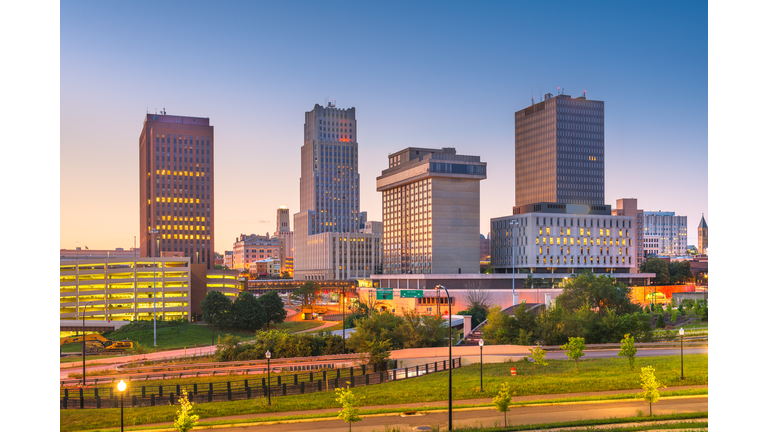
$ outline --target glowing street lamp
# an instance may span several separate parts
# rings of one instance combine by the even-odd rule
[[[452,347],[453,339],[452,341],[451,310],[451,299],[449,293],[445,287],[441,285],[437,285],[434,289],[438,290],[438,295],[441,287],[446,292],[448,303],[448,316],[449,338],[449,383],[449,423],[448,427],[449,431],[452,430],[452,371],[453,367],[452,360]]]
[[[681,327],[679,331],[680,338],[681,342],[681,380],[684,380],[683,365],[683,343],[684,329]]]
[[[484,344],[484,340],[480,339],[479,343],[480,351],[480,357],[481,363],[480,370],[480,374],[481,392],[484,392],[483,387],[483,360],[482,351]]]
[[[121,418],[121,432],[125,431],[124,430],[123,411],[123,396],[124,392],[126,389],[126,384],[122,379],[118,384],[118,388],[120,395]]]
[[[271,353],[268,349],[265,354],[266,357],[268,361],[268,383],[267,387],[268,397],[268,405],[272,406],[271,405],[271,370],[270,363]]]
[[[83,317],[82,336],[82,355],[83,363],[82,367],[83,373],[83,387],[86,383],[86,372],[85,361],[86,353],[85,332],[85,317],[87,306],[94,302],[92,301],[86,303],[83,310],[83,314],[82,319]]]

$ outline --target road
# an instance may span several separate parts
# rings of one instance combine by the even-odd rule
[[[507,414],[507,425],[533,424],[591,419],[597,419],[636,416],[639,410],[648,415],[648,403],[641,401],[622,401],[598,403],[577,403],[557,405],[521,407],[513,408]],[[353,432],[384,431],[386,426],[390,429],[398,428],[402,431],[409,431],[419,427],[440,426],[444,431],[448,427],[448,412],[428,413],[423,415],[413,416],[390,415],[366,417],[361,421],[353,424]],[[339,419],[332,419],[321,421],[238,427],[228,428],[228,430],[243,432],[348,432],[349,426]],[[453,410],[453,428],[461,426],[482,426],[504,425],[504,414],[491,409]],[[656,415],[689,412],[708,412],[708,396],[688,398],[679,398],[662,400],[653,405],[653,413]]]

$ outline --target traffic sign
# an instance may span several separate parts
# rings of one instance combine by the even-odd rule
[[[391,289],[387,290],[377,290],[376,297],[377,300],[393,300],[393,291],[394,290]]]
[[[400,297],[403,298],[423,298],[423,290],[401,290],[400,293]]]

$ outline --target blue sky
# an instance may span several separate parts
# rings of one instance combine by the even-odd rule
[[[529,105],[531,99],[564,87],[567,94],[605,101],[606,202],[614,206],[617,198],[636,197],[644,210],[665,210],[688,216],[688,244],[696,244],[696,226],[708,206],[708,84],[707,3],[706,2],[474,2],[321,2],[232,2],[215,5],[209,2],[65,2],[61,4],[61,221],[60,248],[73,248],[76,242],[94,248],[131,247],[138,232],[138,140],[145,111],[165,108],[169,114],[209,117],[215,129],[215,190],[216,250],[223,253],[240,233],[274,232],[276,207],[283,204],[298,213],[300,165],[304,113],[328,97],[340,107],[357,107],[362,209],[374,220],[381,220],[381,196],[375,189],[375,179],[387,165],[387,154],[409,146],[432,147],[454,146],[459,153],[478,155],[488,163],[488,178],[481,185],[481,233],[488,233],[490,218],[511,214],[514,194],[514,112]]]

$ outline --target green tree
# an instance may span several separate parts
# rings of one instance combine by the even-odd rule
[[[660,312],[658,315],[655,323],[655,327],[658,329],[664,329],[666,326],[665,321],[663,316],[663,312]]]
[[[386,362],[390,357],[392,348],[389,340],[377,340],[375,339],[370,341],[364,341],[362,346],[359,351],[361,361],[367,361],[369,366],[374,366],[378,369],[386,369]]]
[[[220,334],[218,337],[215,355],[221,361],[234,361],[239,351],[240,337],[227,334],[222,337]]]
[[[634,346],[634,337],[627,333],[621,341],[621,348],[617,356],[623,356],[627,357],[629,362],[630,370],[633,370],[635,361],[634,357],[637,351],[637,350]]]
[[[504,412],[504,426],[507,427],[506,414],[510,409],[510,405],[513,393],[512,392],[508,380],[502,384],[500,390],[492,401],[496,408],[497,412]]]
[[[585,345],[584,339],[579,337],[570,337],[567,344],[560,346],[561,349],[565,350],[567,355],[570,359],[575,361],[577,365],[577,372],[580,372],[578,364],[579,360],[584,354],[583,352]]]
[[[586,304],[591,309],[595,309],[602,315],[609,309],[614,309],[618,314],[633,313],[640,310],[639,306],[632,303],[630,295],[631,290],[623,284],[616,283],[614,279],[604,275],[596,276],[589,270],[568,279],[563,286],[563,292],[557,299],[557,304],[569,311],[574,311],[580,309]]]
[[[188,400],[188,395],[186,389],[182,389],[181,397],[178,400],[180,407],[176,412],[177,415],[173,425],[176,430],[181,432],[185,432],[189,431],[196,426],[200,416],[194,414],[193,407],[193,403]]]
[[[499,305],[494,305],[490,307],[487,319],[487,323],[483,330],[483,336],[485,341],[490,345],[511,344],[515,338],[519,336],[518,328],[514,318],[504,313]]]
[[[270,291],[267,293],[262,295],[258,298],[259,306],[263,309],[265,316],[265,323],[268,327],[272,323],[282,323],[287,316],[287,311],[286,311],[282,300],[276,291]]]
[[[335,391],[336,396],[335,401],[343,407],[336,417],[344,420],[347,423],[349,423],[349,429],[351,432],[351,426],[353,422],[361,421],[362,419],[359,415],[359,411],[357,398],[348,386],[345,388],[336,388]]]
[[[655,376],[655,370],[652,366],[649,366],[641,368],[641,385],[643,390],[640,394],[644,399],[644,400],[649,402],[649,415],[652,415],[652,403],[657,402],[660,396],[658,388],[666,388]]]
[[[658,258],[648,258],[641,266],[641,273],[655,273],[654,284],[657,285],[665,285],[670,283],[670,274],[668,264],[665,260]]]
[[[529,351],[534,362],[534,376],[536,372],[537,366],[541,366],[543,367],[549,364],[545,361],[546,351],[538,346],[534,348],[529,348]]]
[[[238,296],[232,303],[231,308],[230,321],[229,326],[235,328],[251,331],[259,330],[265,325],[266,319],[265,313],[258,300],[254,295],[249,292],[243,291]]]
[[[319,289],[319,284],[313,281],[308,281],[303,284],[290,295],[291,299],[300,302],[302,306],[306,308],[315,303]]]
[[[281,274],[281,278],[284,279],[291,279],[291,277],[290,272],[286,271],[282,271]]]
[[[476,327],[486,319],[488,314],[488,307],[484,305],[480,304],[473,304],[467,309],[460,311],[455,314],[460,315],[472,315],[471,325],[473,329]]]
[[[689,282],[693,280],[694,276],[691,270],[690,262],[686,260],[687,261],[673,262],[669,263],[668,267],[670,283],[675,284],[681,284]]]
[[[213,320],[215,325],[221,325],[228,322],[228,317],[232,303],[224,294],[218,291],[209,291],[204,298],[201,307],[203,314],[203,318],[206,323],[211,324]]]

